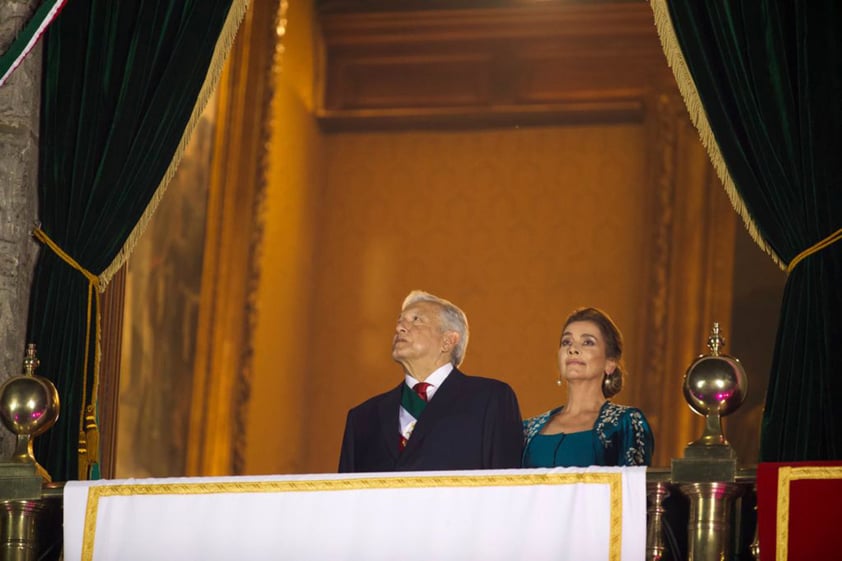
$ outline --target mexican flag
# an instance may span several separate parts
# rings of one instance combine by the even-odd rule
[[[6,51],[0,54],[0,88],[7,79],[29,53],[64,6],[68,0],[50,0],[42,3],[31,18],[24,26]]]

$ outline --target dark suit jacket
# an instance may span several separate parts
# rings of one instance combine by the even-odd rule
[[[405,449],[400,453],[398,447],[400,430],[398,416],[403,382],[390,391],[371,398],[348,412],[339,465],[339,472],[364,472],[520,468],[523,433],[517,398],[509,385],[497,380],[468,376],[454,369],[437,390],[418,421]]]

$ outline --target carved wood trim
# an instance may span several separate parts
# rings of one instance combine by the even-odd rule
[[[672,426],[660,420],[672,418],[675,402],[682,406],[680,394],[665,388],[671,375],[667,361],[667,346],[669,342],[669,314],[670,274],[674,250],[672,239],[674,216],[677,152],[677,131],[679,120],[680,100],[667,93],[661,93],[654,96],[650,103],[652,117],[647,121],[649,152],[650,181],[652,198],[651,241],[648,258],[643,261],[649,281],[649,294],[643,299],[639,317],[642,324],[637,333],[646,335],[636,342],[641,351],[637,353],[639,359],[634,371],[644,380],[638,388],[649,387],[657,388],[657,392],[648,393],[639,391],[634,401],[648,414],[650,422],[656,427],[656,453],[652,465],[668,466],[672,454],[668,453],[670,447],[662,444],[675,440]]]
[[[320,19],[322,34],[322,97],[317,114],[324,129],[480,126],[639,121],[643,118],[644,103],[653,83],[674,84],[654,29],[652,12],[646,3],[537,3],[506,7],[488,7],[468,9],[322,13]]]
[[[650,154],[650,181],[652,197],[652,241],[648,258],[644,262],[648,267],[650,292],[641,311],[644,328],[639,331],[649,334],[648,351],[641,354],[640,371],[658,380],[663,379],[665,368],[665,351],[667,339],[668,288],[670,264],[673,250],[671,240],[674,213],[675,167],[678,117],[674,98],[667,94],[658,94],[651,103],[653,118],[648,121]]]

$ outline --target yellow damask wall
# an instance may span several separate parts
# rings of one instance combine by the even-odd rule
[[[468,313],[472,337],[463,369],[469,373],[497,377],[510,383],[518,393],[524,415],[537,414],[563,400],[555,382],[555,355],[561,320],[576,306],[597,305],[609,311],[629,337],[634,335],[638,297],[644,290],[636,249],[647,243],[644,131],[641,126],[518,128],[478,131],[351,133],[325,135],[316,131],[305,103],[282,74],[277,93],[264,219],[265,223],[246,458],[247,473],[335,471],[345,414],[351,406],[398,383],[402,372],[390,358],[390,339],[401,301],[407,292],[418,287],[452,299]]]
[[[678,389],[683,369],[702,348],[708,313],[699,294],[724,289],[721,310],[730,311],[730,275],[719,288],[702,286],[713,268],[707,226],[713,214],[733,225],[733,213],[719,190],[711,208],[696,212],[684,193],[705,198],[709,164],[702,150],[685,150],[678,141],[674,157],[657,152],[674,145],[653,143],[653,129],[645,123],[606,124],[464,130],[325,133],[319,129],[312,114],[315,80],[312,6],[307,2],[290,4],[282,67],[276,76],[264,209],[259,283],[255,297],[256,318],[245,452],[245,473],[335,472],[346,412],[352,406],[399,383],[402,371],[390,360],[390,342],[401,300],[411,289],[422,288],[452,300],[468,313],[472,337],[463,369],[470,374],[497,377],[513,385],[525,417],[564,402],[557,385],[555,358],[561,321],[575,307],[592,304],[610,312],[627,337],[626,362],[632,369],[626,387],[616,401],[640,405],[652,415],[655,435],[665,434],[656,464],[666,465],[698,431]],[[676,319],[656,335],[648,331],[655,313]],[[659,256],[663,283],[653,290],[650,258]],[[657,373],[635,371],[635,365],[651,365],[653,355],[665,358]],[[674,244],[681,257],[654,250],[656,243]],[[652,168],[652,160],[665,162],[659,171]],[[668,216],[674,207],[687,214]],[[682,111],[674,122],[687,120]]]
[[[643,289],[636,259],[645,234],[643,130],[635,126],[534,128],[457,132],[339,134],[327,137],[327,189],[320,203],[318,245],[314,269],[313,330],[310,352],[308,415],[312,427],[306,464],[310,472],[335,470],[346,409],[399,383],[403,374],[390,358],[390,340],[402,298],[412,289],[421,288],[453,300],[467,312],[471,327],[471,339],[463,369],[468,373],[502,378],[515,388],[525,415],[536,414],[562,401],[555,382],[555,356],[561,321],[575,306],[596,305],[610,311],[628,334],[633,335],[637,297]]]

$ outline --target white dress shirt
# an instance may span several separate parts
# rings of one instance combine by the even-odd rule
[[[428,403],[432,399],[437,390],[452,371],[454,367],[450,362],[433,371],[424,381],[429,384],[426,391]],[[399,409],[400,432],[408,440],[417,421],[417,420],[401,406]],[[405,383],[411,389],[420,381],[407,374],[405,376]]]

